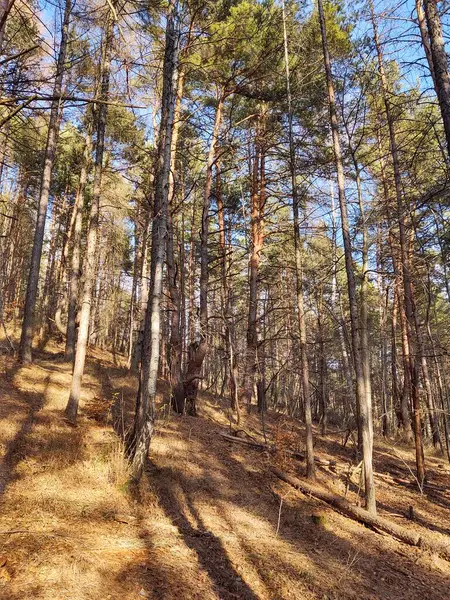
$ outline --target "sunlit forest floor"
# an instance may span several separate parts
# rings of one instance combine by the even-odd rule
[[[276,440],[280,450],[275,454],[227,441],[219,434],[230,432],[226,404],[205,393],[201,397],[199,418],[172,416],[162,402],[166,389],[162,381],[157,431],[151,450],[151,462],[139,490],[130,488],[121,442],[114,430],[128,428],[136,392],[136,379],[107,354],[92,350],[84,382],[84,400],[78,428],[70,428],[62,417],[70,383],[70,367],[62,362],[59,348],[51,345],[37,355],[32,367],[18,367],[11,357],[0,356],[0,521],[0,598],[7,600],[156,599],[265,599],[448,599],[450,595],[450,563],[421,549],[408,546],[350,520],[319,501],[305,496],[277,479],[269,470],[272,463],[301,476],[304,464],[288,458],[287,448],[302,448],[302,431],[292,418],[269,413],[266,418],[268,442]],[[414,453],[398,443],[377,441],[375,455],[380,513],[405,527],[422,530],[450,544],[449,466],[440,457],[427,456],[430,484],[422,496],[413,482]],[[316,456],[337,461],[337,465],[319,467],[318,477],[322,485],[355,501],[358,493],[358,475],[349,478],[348,464],[355,458],[351,442],[344,449],[339,431],[322,437],[316,432]],[[255,412],[238,426],[262,442],[260,417]],[[408,506],[414,506],[415,522],[407,520]]]

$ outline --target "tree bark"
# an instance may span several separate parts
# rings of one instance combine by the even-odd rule
[[[188,351],[188,362],[184,382],[184,389],[187,414],[194,416],[197,414],[197,397],[203,362],[208,348],[208,296],[209,262],[208,244],[209,234],[209,215],[214,163],[216,159],[216,151],[223,114],[223,106],[225,98],[225,93],[223,89],[219,89],[217,93],[217,103],[214,123],[207,160],[205,185],[203,196],[203,204],[201,230],[200,259],[200,298],[199,339],[191,341]]]
[[[137,372],[141,359],[144,340],[145,316],[148,302],[149,288],[149,266],[148,262],[149,248],[150,213],[148,207],[144,204],[144,221],[142,229],[140,247],[140,283],[139,287],[140,291],[139,306],[139,321],[140,323],[137,337],[133,348],[130,368],[132,372]]]
[[[352,255],[352,249],[345,193],[345,186],[343,164],[340,144],[334,88],[333,84],[324,13],[322,0],[318,0],[318,7],[328,96],[334,155],[337,173],[338,191],[341,219],[342,234],[343,238],[351,324],[353,359],[356,377],[356,400],[359,407],[359,418],[361,423],[366,509],[371,513],[376,514],[376,503],[372,461],[373,438],[372,407],[367,404],[367,397],[364,382],[364,374],[361,353],[360,327],[356,293],[356,288]]]
[[[293,119],[291,99],[288,42],[286,26],[285,8],[284,1],[282,6],[283,14],[283,28],[286,83],[288,101],[289,159],[293,205],[293,229],[295,256],[296,291],[298,327],[300,346],[301,379],[302,383],[304,415],[306,435],[307,475],[308,479],[315,479],[315,469],[313,443],[311,403],[311,394],[309,380],[309,368],[306,343],[307,336],[304,303],[302,252],[302,245],[300,237],[300,204],[297,186],[296,159],[293,132]]]
[[[171,316],[170,325],[170,334],[168,348],[168,361],[171,392],[171,404],[173,409],[180,414],[184,413],[185,407],[184,387],[182,373],[182,339],[180,323],[181,312],[180,285],[180,272],[182,268],[180,261],[176,262],[174,243],[175,192],[175,183],[174,176],[177,145],[180,123],[181,105],[184,86],[184,73],[181,69],[179,74],[173,126],[171,156],[171,163],[172,167],[169,178],[169,194],[167,249],[167,275],[170,300],[170,312]]]
[[[442,26],[437,4],[437,0],[423,0],[430,44],[432,63],[432,73],[436,89],[446,137],[448,157],[447,156],[448,164],[450,164],[450,81],[448,65],[448,59],[445,48]]]
[[[237,378],[238,378],[234,347],[234,326],[230,309],[230,291],[228,279],[228,275],[231,262],[231,255],[232,251],[231,240],[227,244],[227,228],[229,238],[231,234],[230,229],[231,225],[227,227],[222,191],[222,183],[221,166],[219,160],[216,163],[216,196],[219,236],[220,261],[221,277],[221,306],[223,326],[223,335],[228,372],[228,376],[231,408],[236,412],[236,417],[238,424],[240,421],[240,408],[239,403]],[[223,380],[225,384],[226,376]]]
[[[63,359],[67,362],[72,362],[75,355],[76,331],[76,327],[79,287],[81,275],[81,247],[84,195],[91,164],[92,140],[91,121],[89,120],[86,136],[79,181],[74,206],[74,218],[72,236],[72,248],[70,274],[68,293],[68,307],[65,350]]]
[[[0,55],[2,51],[7,19],[12,8],[16,0],[0,0]]]
[[[140,259],[140,254],[139,249],[141,245],[140,230],[140,219],[141,213],[139,204],[136,203],[134,221],[134,246],[133,269],[133,275],[128,319],[129,325],[127,351],[127,367],[129,371],[131,368],[133,356],[134,342],[135,326],[137,313],[137,299]]]
[[[100,70],[101,74],[101,87],[100,98],[103,102],[97,106],[97,132],[95,162],[93,189],[90,212],[85,256],[83,265],[84,281],[81,302],[80,318],[71,388],[68,403],[65,410],[66,419],[72,423],[76,423],[89,336],[89,331],[93,293],[95,286],[95,277],[97,265],[97,245],[101,192],[107,111],[108,107],[107,102],[109,95],[110,69],[114,22],[111,10],[108,15],[102,54]]]
[[[166,246],[169,182],[172,153],[172,141],[177,90],[180,35],[178,29],[177,0],[170,0],[166,23],[166,37],[163,70],[163,85],[160,130],[158,142],[158,161],[156,174],[152,234],[150,291],[145,319],[144,343],[133,432],[128,445],[133,480],[138,482],[142,475],[154,430],[155,410],[155,403],[160,352],[161,310],[160,306],[163,286],[163,271]]]
[[[264,216],[265,194],[265,151],[263,139],[263,126],[261,122],[264,117],[259,114],[255,134],[255,152],[253,161],[252,176],[251,213],[251,246],[249,264],[249,299],[247,329],[247,339],[245,359],[245,366],[241,396],[241,403],[246,406],[250,413],[252,400],[254,393],[256,375],[258,368],[257,354],[258,350],[258,331],[257,324],[258,302],[258,286],[259,270],[264,240]]]
[[[408,236],[406,228],[404,200],[395,130],[383,60],[372,0],[369,1],[378,63],[378,69],[389,132],[389,138],[392,161],[397,207],[398,226],[400,242],[400,253],[402,268],[402,275],[404,298],[405,313],[407,324],[409,375],[410,379],[413,410],[413,418],[416,459],[417,476],[421,484],[425,481],[425,470],[421,426],[421,415],[418,370],[415,358],[416,350],[414,345],[415,315],[415,310],[410,270],[410,261],[408,249]]]
[[[427,26],[426,17],[423,6],[423,0],[415,0],[415,4],[419,29],[422,43],[429,68],[430,74],[432,78],[434,87],[437,94],[437,86],[435,74],[434,69],[433,59],[430,42],[430,39]]]
[[[360,290],[360,321],[361,353],[362,367],[364,380],[365,400],[365,405],[372,408],[372,391],[370,361],[369,334],[368,333],[368,286],[369,282],[368,278],[369,270],[369,246],[368,231],[362,193],[361,177],[359,165],[354,151],[352,147],[351,152],[355,170],[355,178],[361,222],[362,242],[362,278]]]
[[[53,92],[54,99],[52,100],[43,168],[40,186],[37,217],[25,303],[24,312],[18,358],[22,363],[30,363],[32,359],[32,347],[34,328],[34,315],[39,283],[39,275],[42,253],[53,164],[58,137],[59,121],[59,115],[61,107],[61,95],[63,78],[66,67],[66,59],[69,24],[72,7],[72,0],[66,0],[61,35],[61,39],[56,71],[55,82]]]

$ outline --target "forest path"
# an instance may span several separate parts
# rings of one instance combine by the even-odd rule
[[[364,528],[313,499],[301,495],[271,475],[268,468],[273,456],[223,440],[219,433],[226,431],[227,417],[221,403],[204,393],[199,418],[171,416],[162,404],[150,464],[138,493],[129,490],[120,442],[109,425],[86,417],[100,414],[115,399],[119,424],[128,425],[136,391],[136,378],[114,364],[105,353],[92,352],[84,384],[83,407],[78,428],[73,429],[61,418],[70,382],[70,368],[53,355],[39,355],[33,366],[17,368],[10,359],[1,358],[2,423],[3,495],[1,499],[0,534],[0,598],[7,600],[150,599],[178,600],[287,599],[449,599],[450,565],[445,561]],[[316,446],[324,458],[333,442],[325,438]],[[256,434],[258,419],[256,415],[246,418],[245,427]],[[429,512],[449,510],[426,499]],[[316,525],[310,516],[318,512],[325,517],[323,525]],[[268,430],[275,436],[276,420],[269,415]],[[322,484],[330,485],[330,475],[321,472]],[[161,394],[168,390],[161,383]]]

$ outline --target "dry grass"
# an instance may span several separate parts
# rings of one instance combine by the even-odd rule
[[[22,398],[21,413],[24,419],[33,398],[36,405],[33,420],[25,436],[16,438],[14,453],[16,457],[13,475],[3,493],[1,531],[18,531],[10,535],[2,534],[2,554],[7,556],[7,568],[12,577],[3,593],[5,598],[104,598],[105,581],[124,563],[117,559],[117,549],[126,545],[120,524],[115,520],[117,514],[129,512],[133,508],[125,492],[129,473],[120,442],[110,429],[97,426],[82,416],[78,429],[69,428],[62,417],[70,381],[70,366],[53,361],[39,360],[32,366],[10,371],[10,388],[15,396]],[[85,400],[93,399],[101,391],[98,381],[89,368],[85,381]],[[141,550],[143,545],[134,531],[128,538],[128,548]],[[125,586],[121,593],[135,593]],[[39,400],[43,406],[39,410]]]
[[[11,359],[3,358],[1,364],[7,375],[0,384],[2,398],[0,440],[3,462],[0,472],[3,491],[1,502],[0,599],[83,600],[152,598],[172,600],[293,599],[448,599],[449,563],[368,530],[313,499],[305,497],[269,475],[269,462],[283,462],[286,468],[299,468],[282,452],[275,456],[225,441],[218,434],[229,426],[225,407],[206,394],[202,397],[200,418],[170,416],[162,403],[157,432],[152,447],[152,462],[138,490],[128,487],[128,469],[121,442],[111,428],[111,402],[115,402],[114,420],[119,430],[128,427],[136,390],[136,379],[111,361],[106,354],[96,352],[91,356],[85,380],[83,408],[78,428],[70,428],[62,418],[70,381],[70,368],[50,355],[41,355],[31,367],[17,369]],[[421,496],[416,490],[385,480],[379,482],[380,511],[404,513],[409,503],[414,504],[420,522],[401,524],[416,528],[430,528],[437,537],[447,535],[449,511],[445,493]],[[410,449],[378,443],[376,456],[378,472],[404,472],[413,459]],[[281,448],[296,449],[303,433],[296,422],[267,415],[268,434]],[[352,457],[351,449],[342,449],[337,434],[318,439],[316,451],[322,458],[336,458],[344,467]],[[325,468],[318,473],[323,485],[341,493],[345,487],[345,471],[334,473]],[[448,481],[448,471],[439,467],[439,459],[429,458],[433,483]],[[257,439],[262,439],[258,415],[245,416],[244,428]],[[356,500],[356,481],[350,485],[349,497]],[[161,402],[167,390],[161,385]],[[323,519],[312,519],[318,510]]]

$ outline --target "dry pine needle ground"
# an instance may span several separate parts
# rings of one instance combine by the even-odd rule
[[[69,428],[62,418],[70,377],[70,367],[51,354],[40,355],[31,367],[18,368],[11,359],[2,358],[0,447],[1,451],[0,597],[6,600],[171,599],[370,599],[449,599],[450,565],[442,559],[369,530],[312,498],[307,498],[269,474],[270,461],[298,471],[301,467],[282,450],[277,456],[223,439],[219,433],[227,431],[226,407],[207,395],[202,398],[200,418],[170,416],[163,409],[152,449],[151,463],[139,490],[129,489],[127,467],[120,440],[113,431],[109,409],[114,401],[122,426],[127,426],[135,395],[135,377],[113,364],[108,355],[94,352],[90,359],[84,386],[84,410],[78,428]],[[437,458],[428,457],[433,487],[422,497],[415,488],[394,482],[414,461],[409,449],[378,444],[375,452],[380,512],[410,528],[423,529],[443,540],[450,539],[449,499],[446,490],[449,474]],[[318,457],[338,460],[336,472],[322,467],[318,477],[323,485],[356,501],[358,478],[344,469],[351,459],[351,450],[341,446],[338,434],[318,438],[316,448]],[[294,421],[268,414],[269,439],[293,451],[302,433]],[[252,437],[262,442],[257,415],[247,417],[243,427]],[[415,522],[408,522],[404,515],[408,505],[414,505]]]

